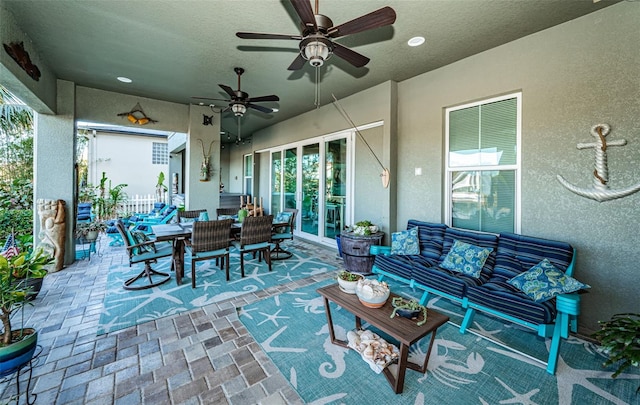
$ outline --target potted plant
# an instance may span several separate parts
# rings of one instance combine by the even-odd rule
[[[48,273],[48,267],[55,260],[52,256],[45,252],[43,248],[39,247],[34,252],[23,252],[8,259],[0,255],[0,273],[4,278],[9,272],[12,277],[12,283],[17,284],[21,284],[25,289],[26,299],[30,301],[36,298],[42,286],[43,279]]]
[[[37,346],[37,331],[32,328],[25,328],[23,324],[24,314],[22,314],[19,327],[12,323],[12,318],[16,311],[23,311],[25,305],[29,304],[29,294],[33,288],[23,281],[35,274],[43,274],[42,271],[47,264],[51,263],[55,259],[45,254],[40,249],[30,254],[19,254],[8,259],[0,255],[0,319],[2,323],[0,346],[0,376],[11,374],[31,360]],[[25,275],[26,279],[20,279],[15,275]]]
[[[90,222],[81,222],[76,224],[75,235],[76,239],[84,239],[88,241],[95,241],[101,232],[105,232],[108,227],[106,223],[102,221],[92,221]]]
[[[338,282],[340,288],[344,292],[350,294],[355,294],[356,286],[358,281],[364,277],[360,274],[351,272],[344,270],[338,272],[336,278]]]
[[[392,305],[394,309],[389,317],[393,318],[397,315],[410,319],[417,319],[420,314],[422,314],[423,318],[421,321],[417,322],[417,326],[423,325],[427,320],[427,308],[414,299],[406,299],[402,297],[396,297],[392,299]]]
[[[632,366],[637,368],[640,364],[640,314],[630,313],[614,314],[609,321],[598,321],[602,329],[592,334],[601,344],[600,351],[609,356],[608,360],[602,364],[605,367],[618,363],[617,370],[611,375],[614,379],[626,369]],[[636,391],[636,393],[640,391],[640,385]]]

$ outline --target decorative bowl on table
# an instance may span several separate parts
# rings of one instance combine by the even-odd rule
[[[357,283],[360,279],[364,278],[361,274],[355,273],[350,272],[345,270],[340,270],[336,277],[340,290],[348,294],[355,294],[356,287]]]
[[[369,279],[363,278],[357,282],[356,289],[356,294],[363,305],[370,308],[379,308],[384,306],[390,294],[390,290],[386,282],[380,282],[375,279]]]

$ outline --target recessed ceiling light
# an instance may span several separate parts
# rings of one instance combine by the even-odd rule
[[[417,36],[412,38],[408,41],[408,45],[413,47],[421,45],[425,42],[425,38],[420,36]]]
[[[117,76],[117,81],[118,80],[124,83],[132,83],[132,80],[126,77],[122,76],[118,77]]]
[[[272,112],[274,112],[274,113],[279,111],[279,109],[278,108],[274,108],[273,107]]]

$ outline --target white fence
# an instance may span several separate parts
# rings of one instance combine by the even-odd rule
[[[129,196],[128,201],[120,206],[118,210],[121,213],[126,214],[143,213],[147,213],[151,211],[155,202],[158,202],[157,196],[154,194],[149,194],[147,195],[139,195]],[[163,202],[166,202],[166,193],[163,197]]]

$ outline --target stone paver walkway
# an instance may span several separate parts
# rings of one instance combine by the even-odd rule
[[[33,370],[31,394],[38,394],[36,404],[302,404],[300,398],[239,321],[236,308],[260,299],[332,277],[334,273],[330,272],[203,307],[197,310],[149,322],[100,336],[96,334],[104,297],[107,274],[111,266],[127,262],[124,247],[108,247],[108,238],[103,236],[98,254],[92,254],[91,259],[78,261],[59,272],[47,276],[40,294],[27,310],[25,325],[37,327],[39,334],[39,344],[44,348]],[[322,258],[329,264],[342,269],[342,263],[334,250],[295,239],[291,244],[307,254]],[[14,379],[0,383],[0,403],[15,403],[16,385]],[[25,392],[27,374],[22,374],[20,387]],[[18,403],[25,403],[24,393]]]

